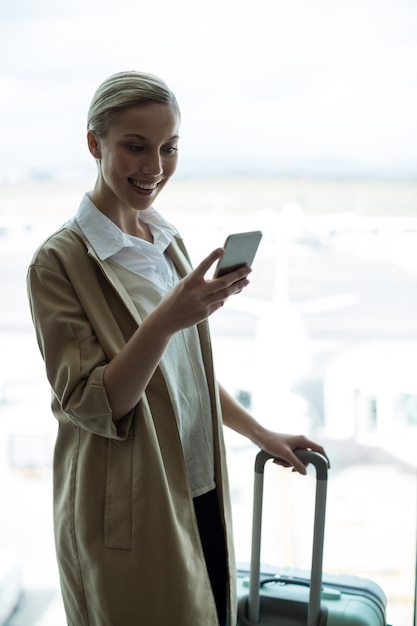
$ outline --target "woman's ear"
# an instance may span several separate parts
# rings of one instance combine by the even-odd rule
[[[101,157],[100,145],[96,135],[93,131],[89,130],[87,134],[87,138],[88,146],[90,152],[94,158],[98,159],[102,158]]]

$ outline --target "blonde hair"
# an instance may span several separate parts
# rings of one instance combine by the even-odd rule
[[[170,105],[180,112],[178,103],[175,96],[162,79],[154,75],[135,71],[125,71],[113,75],[108,78],[99,86],[94,95],[88,111],[87,120],[87,129],[92,131],[98,136],[105,136],[108,130],[109,125],[115,114],[125,108],[152,103],[158,103]]]

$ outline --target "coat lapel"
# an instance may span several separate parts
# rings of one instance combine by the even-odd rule
[[[88,254],[95,260],[110,283],[123,301],[126,307],[139,326],[143,321],[131,297],[121,281],[120,280],[109,264],[100,260],[93,249],[92,249],[88,243]]]
[[[174,263],[177,269],[180,276],[183,277],[192,271],[192,266],[189,258],[185,248],[181,239],[173,238],[170,244],[167,249],[168,254]]]

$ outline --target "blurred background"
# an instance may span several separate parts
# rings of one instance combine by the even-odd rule
[[[60,626],[65,624],[55,561],[51,512],[51,466],[56,424],[49,410],[49,392],[30,320],[25,289],[26,267],[40,241],[76,211],[82,194],[94,185],[95,167],[85,143],[86,112],[94,90],[110,74],[128,68],[160,74],[177,95],[182,111],[179,170],[155,205],[181,232],[196,263],[232,232],[259,229],[265,233],[251,274],[251,286],[210,319],[218,378],[263,422],[280,431],[303,432],[324,443],[331,458],[324,564],[325,572],[366,577],[380,584],[388,598],[388,621],[395,626],[412,626],[416,561],[417,375],[417,5],[413,0],[305,1],[213,1],[207,6],[183,0],[144,7],[129,0],[0,1],[0,331],[0,471],[0,624],[15,626]],[[272,467],[268,472],[262,559],[265,564],[309,568],[313,482]],[[234,514],[237,559],[243,564],[249,562],[254,446],[226,431]]]

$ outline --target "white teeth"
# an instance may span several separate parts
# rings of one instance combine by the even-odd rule
[[[129,179],[132,184],[136,187],[140,189],[147,190],[152,190],[157,188],[158,183],[154,183],[150,184],[141,183],[137,182],[132,179]]]

